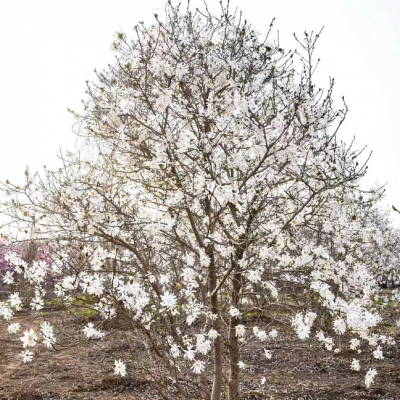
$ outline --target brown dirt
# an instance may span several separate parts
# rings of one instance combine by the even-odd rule
[[[267,347],[273,351],[273,358],[269,361],[263,356],[260,345],[251,345],[243,356],[243,362],[252,366],[243,372],[242,395],[241,400],[338,400],[367,399],[400,400],[400,335],[396,339],[397,345],[384,348],[385,360],[372,362],[371,357],[366,351],[359,355],[348,349],[348,338],[344,339],[341,353],[337,355],[322,349],[318,342],[301,342],[291,334],[272,343]],[[22,364],[19,354],[22,348],[19,338],[22,334],[8,335],[5,321],[0,321],[0,400],[64,400],[147,399],[155,400],[159,398],[152,389],[151,381],[145,376],[135,373],[135,377],[119,378],[113,376],[113,359],[120,358],[125,361],[133,357],[137,360],[145,354],[140,348],[127,343],[126,332],[121,330],[102,341],[93,341],[89,343],[69,342],[69,346],[57,351],[49,351],[39,345],[34,348],[35,356],[32,364]],[[61,327],[60,339],[72,336],[81,329],[82,317],[66,317],[59,312],[54,311],[47,315],[47,319]],[[379,373],[369,391],[364,386],[365,369],[373,364]],[[21,323],[23,329],[31,325],[38,327],[40,320],[32,320],[33,313],[19,313],[15,321]],[[349,369],[352,358],[356,356],[360,360],[363,370],[357,374]],[[266,383],[261,391],[259,383],[262,376],[266,376]],[[126,369],[132,371],[128,361]]]

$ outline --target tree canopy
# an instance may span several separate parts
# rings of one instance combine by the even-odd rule
[[[44,245],[48,259],[28,262],[10,251],[6,259],[16,275],[35,290],[30,302],[32,310],[43,310],[47,296],[56,296],[68,306],[77,295],[98,312],[102,320],[127,317],[139,343],[145,343],[149,356],[147,368],[161,394],[166,386],[173,387],[166,398],[188,399],[193,391],[204,398],[219,400],[225,387],[231,400],[239,398],[240,368],[246,368],[242,356],[250,342],[267,343],[278,335],[283,326],[291,324],[300,339],[317,338],[328,352],[335,350],[335,336],[351,331],[354,350],[362,339],[370,344],[372,356],[382,357],[380,343],[393,343],[393,338],[375,335],[374,328],[382,321],[377,306],[380,279],[388,270],[396,277],[398,258],[393,229],[377,209],[382,190],[364,190],[358,181],[368,170],[363,152],[337,140],[337,133],[347,114],[347,104],[335,110],[332,98],[333,78],[324,91],[313,84],[317,63],[313,54],[320,34],[306,33],[295,51],[286,51],[272,35],[273,23],[264,37],[236,12],[230,11],[228,2],[217,16],[202,10],[180,12],[179,7],[168,3],[164,20],[149,26],[138,24],[132,41],[122,32],[118,32],[112,45],[117,53],[116,62],[97,74],[97,81],[88,84],[83,115],[70,111],[78,118],[74,130],[79,139],[79,151],[62,154],[60,170],[31,175],[27,169],[25,185],[3,184],[11,197],[2,209],[17,229],[10,241],[21,241],[21,232]],[[10,321],[10,330],[17,330],[10,320],[23,303],[17,291],[0,305],[0,315]],[[30,348],[40,341],[33,330],[23,333],[24,361],[32,359]],[[43,341],[49,348],[58,346],[52,325],[42,324]],[[83,327],[83,335],[102,340],[101,322]],[[128,374],[123,360],[115,360],[115,373]],[[365,382],[368,387],[377,372],[370,367]],[[196,376],[189,382],[182,382],[182,376]],[[360,370],[357,359],[351,369]],[[265,347],[265,357],[273,356]]]

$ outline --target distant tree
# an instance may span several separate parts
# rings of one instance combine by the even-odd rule
[[[181,15],[178,7],[167,4],[165,21],[148,27],[141,23],[135,27],[136,38],[130,42],[122,31],[117,34],[113,46],[118,54],[116,64],[97,74],[98,81],[88,85],[84,115],[78,116],[76,133],[81,139],[80,150],[62,157],[63,167],[53,172],[47,170],[44,178],[27,174],[25,186],[5,185],[13,200],[6,204],[4,213],[46,245],[51,262],[25,262],[11,253],[7,261],[35,287],[34,309],[42,309],[45,282],[50,273],[58,296],[66,301],[85,293],[104,319],[115,318],[120,311],[129,318],[138,341],[145,343],[150,357],[141,364],[154,376],[154,384],[164,398],[190,399],[189,392],[211,400],[220,400],[223,389],[227,387],[229,400],[239,399],[240,368],[246,368],[242,358],[250,341],[266,342],[280,333],[281,326],[290,322],[303,341],[315,333],[327,350],[333,350],[334,341],[320,322],[321,315],[330,315],[333,331],[339,335],[348,330],[377,347],[373,330],[381,319],[372,300],[379,292],[379,275],[370,250],[376,234],[359,217],[371,211],[380,197],[380,191],[362,191],[357,180],[366,173],[366,162],[357,161],[361,152],[337,141],[336,135],[348,112],[345,103],[339,111],[332,107],[333,79],[325,92],[313,84],[315,69],[314,53],[319,34],[306,34],[303,41],[298,40],[299,52],[286,51],[270,38],[272,23],[265,39],[238,14],[221,4],[221,16],[198,10]],[[19,301],[15,296],[2,305],[4,314],[9,318]],[[41,330],[46,345],[55,346],[54,332],[47,325]],[[83,330],[88,337],[102,337],[99,329],[91,325]],[[35,333],[26,332],[22,344],[36,343]],[[127,374],[125,364],[117,359],[115,373]],[[376,371],[369,369],[365,383],[369,387]],[[165,393],[166,385],[172,384],[176,390]],[[192,373],[200,379],[183,379]],[[28,362],[31,353],[22,353]]]
[[[371,264],[375,265],[376,273],[381,275],[380,281],[381,285],[389,288],[400,284],[400,229],[396,228],[391,222],[389,218],[389,211],[384,211],[374,208],[364,212],[361,218],[361,223],[364,229],[370,230],[373,235],[368,251],[365,255],[371,257]]]
[[[0,245],[0,270],[3,275],[7,274],[5,273],[7,272],[11,272],[12,268],[6,260],[6,255],[11,251],[13,251],[20,256],[22,255],[22,249],[20,246],[16,247],[16,246],[11,247],[6,245],[7,244],[2,243],[2,245]]]

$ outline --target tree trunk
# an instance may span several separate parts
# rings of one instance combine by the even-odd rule
[[[212,392],[211,396],[211,400],[220,400],[221,395],[222,383],[222,341],[220,335],[214,340],[213,347],[214,362],[213,383]],[[217,283],[217,279],[215,267],[215,262],[213,253],[209,247],[208,252],[211,262],[209,268],[209,288],[211,294],[216,287]],[[218,297],[218,293],[215,293],[211,298],[211,309],[212,313],[218,315],[219,311]],[[220,322],[219,317],[217,319],[212,321],[212,328],[219,332],[220,330]]]
[[[222,385],[222,345],[221,338],[219,335],[214,341],[214,366],[213,383],[211,400],[220,400]],[[216,329],[215,325],[213,329]]]
[[[228,400],[239,400],[239,369],[238,365],[239,359],[239,345],[238,338],[236,335],[236,327],[239,323],[239,319],[235,317],[230,317],[229,332],[229,348],[230,370],[229,380],[228,395]],[[234,276],[233,286],[233,290],[231,294],[231,306],[237,307],[239,299],[239,294],[241,287],[241,280],[242,278],[240,273],[235,273]]]
[[[230,371],[229,380],[228,396],[228,400],[239,400],[239,369],[238,365],[239,359],[239,350],[238,339],[235,335],[235,327],[237,323],[234,318],[231,317],[230,321],[229,344]]]

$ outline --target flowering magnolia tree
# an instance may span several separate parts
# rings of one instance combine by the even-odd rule
[[[12,285],[16,283],[16,275],[13,266],[9,262],[9,255],[12,254],[28,263],[38,260],[46,260],[49,264],[51,261],[47,258],[47,249],[41,248],[38,242],[30,241],[21,241],[23,242],[16,241],[11,244],[9,235],[2,235],[0,238],[0,277],[2,278],[0,282],[0,296],[9,291],[10,288],[5,285]],[[20,286],[25,287],[23,279],[19,280]]]
[[[380,345],[394,339],[373,333],[381,318],[374,306],[386,258],[378,256],[381,228],[372,229],[362,216],[370,215],[380,197],[380,191],[362,191],[357,181],[366,173],[366,162],[357,161],[362,153],[337,141],[336,134],[347,114],[347,107],[337,110],[332,105],[333,79],[325,92],[312,83],[315,70],[314,51],[319,35],[307,34],[296,52],[286,52],[269,36],[263,37],[236,13],[231,14],[228,6],[221,5],[221,16],[214,16],[207,10],[181,14],[178,7],[168,4],[164,21],[157,19],[153,26],[137,25],[133,41],[122,32],[117,34],[113,46],[118,53],[116,64],[97,74],[98,80],[88,86],[83,115],[77,115],[76,133],[80,138],[80,150],[62,157],[63,167],[42,177],[27,173],[25,185],[4,184],[12,200],[4,206],[4,213],[36,240],[46,243],[49,260],[27,262],[11,252],[7,257],[8,264],[36,290],[31,306],[35,311],[44,308],[45,284],[51,278],[56,296],[68,303],[78,295],[98,311],[100,319],[128,318],[138,343],[144,343],[148,352],[147,373],[154,375],[154,384],[164,398],[190,399],[193,392],[202,398],[218,400],[226,389],[230,400],[239,398],[240,369],[247,367],[242,358],[248,346],[257,341],[266,358],[278,357],[267,348],[270,340],[279,335],[284,325],[289,323],[302,341],[316,335],[328,352],[335,350],[335,335],[352,334],[351,347],[356,351],[362,340],[371,344],[372,357],[383,358]],[[48,348],[57,347],[55,328],[46,321],[39,332],[28,330],[21,336],[24,362],[30,362],[34,354],[30,349],[42,341]],[[21,328],[10,320],[22,305],[17,291],[0,308],[0,313],[9,322],[10,333]],[[370,387],[377,370],[360,364],[356,357],[349,369],[366,371],[366,387]],[[92,323],[82,328],[85,337],[101,339],[105,333]],[[123,360],[115,360],[115,373],[122,375],[129,373]],[[164,382],[174,389],[165,395]],[[182,380],[189,375],[197,379]]]
[[[362,216],[362,225],[370,230],[373,234],[373,243],[371,243],[368,251],[371,258],[376,267],[376,269],[382,273],[380,284],[386,287],[398,287],[400,283],[400,276],[399,272],[400,268],[400,229],[392,227],[389,217],[389,213],[380,211],[374,209]]]

